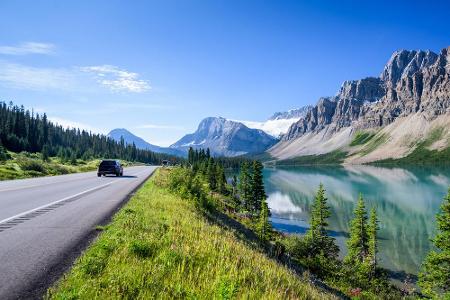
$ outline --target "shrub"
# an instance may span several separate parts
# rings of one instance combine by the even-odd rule
[[[22,170],[27,171],[33,171],[43,173],[44,173],[45,175],[46,171],[43,164],[39,161],[28,159],[20,159],[18,162]]]

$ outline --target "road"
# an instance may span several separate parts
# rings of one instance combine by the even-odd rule
[[[42,296],[49,284],[53,282],[67,269],[95,235],[95,227],[108,221],[111,215],[115,212],[134,190],[152,174],[156,167],[141,166],[125,168],[123,177],[97,177],[96,172],[92,172],[40,178],[6,181],[0,182],[0,299],[34,299]]]

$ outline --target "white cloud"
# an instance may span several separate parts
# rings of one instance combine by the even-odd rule
[[[114,91],[125,91],[139,93],[145,92],[151,89],[149,82],[145,80],[139,79],[139,74],[121,69],[116,66],[110,65],[102,65],[100,66],[95,66],[81,67],[80,69],[84,72],[93,73],[97,79],[99,83],[108,87]]]
[[[49,120],[60,125],[65,128],[73,128],[77,129],[90,131],[94,133],[101,133],[105,134],[105,130],[93,127],[93,126],[87,124],[69,120],[62,118],[53,116],[49,116]]]
[[[0,83],[8,87],[36,90],[44,90],[48,89],[67,90],[72,86],[75,80],[73,73],[66,69],[46,68],[39,68],[27,66],[19,64],[11,63],[0,61]]]
[[[46,43],[31,42],[27,42],[14,46],[0,46],[0,54],[11,55],[17,55],[40,54],[50,54],[54,53],[54,48],[56,47],[52,44]]]
[[[168,125],[147,124],[146,124],[138,126],[137,126],[134,128],[141,129],[158,129],[175,130],[185,130],[185,128],[180,126]]]
[[[150,86],[147,81],[138,79],[138,74],[126,71],[113,66],[85,67],[53,68],[34,67],[16,63],[12,63],[4,60],[0,60],[0,84],[7,87],[13,88],[35,90],[50,90],[77,91],[82,90],[85,92],[98,90],[98,84],[109,87],[112,91],[122,91],[140,93],[149,90]],[[121,107],[136,108],[168,108],[167,106],[155,104],[141,104],[125,103]],[[86,72],[96,74],[94,82],[91,76]]]

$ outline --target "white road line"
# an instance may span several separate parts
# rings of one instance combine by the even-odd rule
[[[55,181],[47,183],[31,185],[20,187],[7,188],[5,189],[0,189],[0,192],[6,192],[19,190],[31,188],[36,187],[51,185],[56,184],[64,183],[69,182],[73,182],[79,180],[83,180],[88,178],[90,177],[81,177],[83,178],[78,178],[69,180],[61,181]],[[143,172],[141,172],[131,176],[135,176],[142,173]],[[45,177],[48,178],[52,178],[50,177]],[[83,173],[79,173],[77,174],[81,174]],[[87,172],[90,173],[92,172]]]
[[[70,199],[77,197],[82,195],[110,185],[114,183],[114,181],[86,190],[81,192],[64,198],[41,206],[21,213],[11,217],[1,220],[0,219],[0,224],[4,223],[17,218],[28,214],[33,212],[50,206]]]
[[[62,199],[58,200],[52,202],[33,209],[23,212],[11,217],[1,220],[0,219],[0,224],[4,223],[17,218],[28,214],[38,210],[43,209],[50,206],[70,199],[81,196],[83,195],[110,185],[114,183],[121,182],[119,181],[114,180],[102,185],[94,187],[90,189],[81,192],[74,195],[69,196]],[[137,176],[144,173],[150,171],[148,170],[147,169],[130,176]]]

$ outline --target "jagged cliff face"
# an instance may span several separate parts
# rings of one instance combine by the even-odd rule
[[[290,127],[289,131],[284,137],[285,141],[294,139],[306,133],[322,130],[327,127],[332,131],[337,131],[345,127],[352,126],[356,129],[379,127],[385,126],[393,122],[397,117],[419,112],[425,112],[430,119],[447,112],[450,106],[450,47],[445,49],[438,55],[430,51],[408,51],[404,50],[395,52],[378,78],[369,78],[353,81],[345,81],[337,95],[333,97],[321,98],[316,105],[304,117]]]
[[[325,153],[349,144],[353,134],[357,131],[374,129],[380,130],[394,123],[405,117],[413,117],[429,123],[443,115],[450,115],[450,47],[444,49],[438,54],[428,51],[409,51],[403,50],[395,52],[385,66],[379,77],[375,78],[371,77],[353,81],[345,81],[336,96],[320,98],[316,105],[302,118],[291,126],[281,142],[271,149],[269,153],[278,158],[285,158],[304,155]],[[398,155],[406,154],[407,150],[403,149]],[[423,125],[420,130],[425,130]]]

